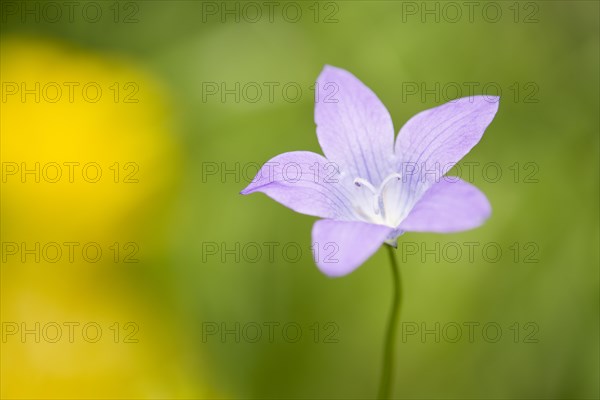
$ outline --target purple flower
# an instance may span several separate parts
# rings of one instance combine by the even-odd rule
[[[390,114],[375,94],[352,74],[342,69],[326,66],[318,77],[315,113],[318,140],[326,157],[307,151],[288,152],[274,157],[261,168],[253,181],[240,193],[247,194],[259,191],[297,212],[323,218],[314,224],[312,232],[314,249],[333,242],[336,251],[331,257],[315,254],[316,263],[322,272],[330,276],[341,276],[350,273],[364,262],[384,243],[395,246],[398,237],[406,231],[447,233],[471,229],[481,225],[490,215],[491,207],[485,195],[472,185],[456,177],[446,177],[445,173],[478,143],[497,111],[499,97],[477,96],[458,99],[415,115],[401,129],[394,143],[394,130]]]

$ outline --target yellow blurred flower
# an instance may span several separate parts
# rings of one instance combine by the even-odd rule
[[[161,254],[163,210],[178,176],[178,146],[171,131],[166,93],[152,76],[125,60],[80,49],[55,41],[12,37],[1,41],[0,65],[2,80],[1,124],[2,191],[2,245],[1,294],[2,338],[1,365],[2,397],[17,398],[114,398],[195,397],[212,394],[197,370],[187,371],[181,360],[184,354],[176,325],[168,306],[168,289],[155,260]]]

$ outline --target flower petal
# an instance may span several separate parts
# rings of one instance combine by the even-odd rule
[[[245,195],[258,191],[262,192],[287,207],[297,212],[314,216],[326,218],[344,218],[353,213],[347,194],[339,181],[339,172],[334,164],[318,154],[306,151],[295,151],[281,154],[273,158],[263,165],[254,179],[241,193]]]
[[[492,96],[474,96],[454,100],[443,105],[421,112],[410,119],[401,129],[395,142],[395,152],[401,164],[399,168],[405,177],[406,185],[406,192],[413,198],[403,200],[409,203],[414,202],[432,185],[440,180],[449,169],[460,160],[478,143],[487,127],[493,119],[498,109],[499,98]]]
[[[345,70],[326,65],[318,78],[316,92],[315,117],[318,139],[325,156],[330,160],[338,163],[342,172],[352,175],[352,179],[359,177],[367,180],[375,186],[379,185],[394,166],[393,155],[394,130],[391,118],[386,108],[374,93],[352,74]]]
[[[475,228],[481,225],[491,215],[491,207],[485,195],[474,186],[456,177],[446,177],[441,181],[435,184],[423,195],[400,225],[400,229],[404,231],[430,232],[447,233],[461,231]]]
[[[343,276],[353,271],[373,255],[386,239],[388,235],[393,229],[389,227],[362,222],[350,221],[319,220],[314,224],[312,232],[313,246],[313,255],[317,265],[324,274],[333,277]]]

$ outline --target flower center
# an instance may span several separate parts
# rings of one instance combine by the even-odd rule
[[[391,215],[390,210],[386,210],[386,202],[389,207],[390,198],[394,199],[398,196],[388,196],[387,193],[391,182],[399,182],[402,177],[400,173],[392,173],[385,178],[377,188],[372,185],[368,180],[359,177],[354,180],[354,185],[359,188],[363,189],[358,198],[357,204],[355,204],[356,209],[361,216],[367,220],[378,224],[382,224],[395,227],[395,218]]]

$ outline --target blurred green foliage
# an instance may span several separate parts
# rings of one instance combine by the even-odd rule
[[[442,338],[437,344],[434,335],[399,337],[394,394],[400,398],[598,398],[599,394],[599,185],[599,3],[594,1],[497,2],[504,15],[494,24],[475,12],[473,23],[464,15],[455,23],[435,16],[407,15],[406,2],[352,1],[320,2],[319,23],[313,21],[314,2],[300,2],[303,16],[298,23],[287,22],[276,10],[273,23],[265,15],[254,23],[206,13],[207,2],[179,1],[137,1],[133,23],[114,22],[108,2],[100,2],[107,17],[94,24],[81,19],[56,23],[27,21],[3,14],[1,37],[52,38],[91,51],[124,59],[159,80],[172,111],[170,133],[179,146],[177,184],[159,195],[160,209],[147,215],[140,246],[142,262],[133,274],[114,273],[110,278],[145,296],[148,306],[170,322],[157,328],[164,343],[177,343],[185,350],[164,360],[165,367],[174,364],[187,371],[186,378],[212,382],[217,397],[262,398],[371,398],[376,394],[385,322],[391,295],[390,270],[382,250],[349,277],[329,280],[317,270],[310,256],[310,231],[314,218],[294,213],[260,194],[242,198],[238,193],[248,183],[249,163],[260,164],[277,154],[294,150],[320,151],[315,134],[311,86],[325,63],[348,69],[372,88],[390,111],[397,130],[413,114],[446,101],[442,88],[452,95],[455,82],[467,96],[468,82],[476,82],[474,93],[502,88],[500,111],[479,145],[462,162],[499,165],[503,174],[495,183],[478,166],[470,180],[486,193],[493,207],[493,217],[480,229],[452,235],[408,234],[399,238],[404,294],[402,322],[426,323],[428,328],[455,322],[463,327],[463,337],[456,344]],[[278,82],[272,103],[264,95],[256,103],[206,93],[207,83],[224,84]],[[429,248],[458,242],[466,253],[465,241],[481,243],[471,263],[464,253],[458,262],[426,256],[401,254],[405,241]],[[202,340],[206,322],[263,325],[263,338],[256,343],[213,335]],[[270,344],[264,322],[299,323],[303,330],[299,343],[287,343],[280,335]],[[465,322],[496,323],[504,330],[498,343],[483,340],[479,329],[472,344],[466,337]],[[264,253],[256,263],[242,255],[239,262],[221,250],[258,242]],[[312,327],[317,322],[322,336],[326,322],[335,322],[337,343],[314,342]],[[498,262],[485,261],[480,248],[493,241],[504,251]],[[299,84],[303,91],[297,102],[287,101],[280,90],[288,81]],[[285,243],[297,244],[304,250],[298,262],[289,262],[280,251]],[[205,175],[208,167],[237,168],[238,174]],[[537,343],[524,343],[527,322],[535,323]],[[439,95],[406,92],[415,86],[440,87]],[[266,242],[279,242],[273,262],[267,258]],[[323,23],[323,15],[334,10],[336,23]],[[216,255],[207,254],[207,243],[216,243],[220,250]],[[535,263],[523,262],[533,249]],[[521,249],[515,263],[514,242]],[[140,343],[145,352],[153,352],[153,347]],[[534,9],[534,21],[523,22]],[[513,325],[521,335],[515,344]],[[148,251],[157,242],[161,251]],[[521,11],[515,23],[514,7]]]

